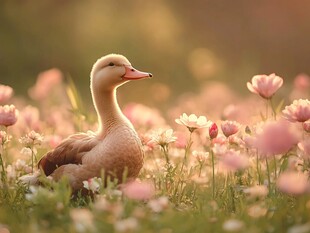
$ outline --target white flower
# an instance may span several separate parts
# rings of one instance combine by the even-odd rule
[[[33,131],[29,132],[27,136],[35,142],[35,144],[41,144],[43,141],[43,135],[40,134],[32,130]]]
[[[160,197],[156,199],[150,200],[147,205],[148,205],[148,206],[153,212],[157,213],[161,212],[168,207],[169,203],[169,201],[168,197],[164,196],[163,196],[161,197]]]
[[[215,143],[212,148],[212,152],[213,150],[214,154],[219,155],[221,155],[227,152],[228,149],[226,144]]]
[[[91,211],[87,209],[73,209],[70,211],[70,215],[72,219],[77,232],[89,232],[89,230],[94,228],[93,221],[93,215]]]
[[[17,160],[14,165],[16,170],[20,171],[24,169],[26,166],[27,168],[26,161],[21,159],[17,159]]]
[[[295,225],[289,228],[287,232],[288,233],[308,233],[310,230],[310,222],[300,225]]]
[[[114,227],[117,232],[128,232],[136,230],[138,227],[138,222],[136,218],[130,217],[129,218],[117,221],[116,223],[115,221]]]
[[[39,191],[39,188],[35,186],[30,186],[29,189],[30,193],[26,193],[25,196],[25,198],[29,201],[33,201],[37,195]]]
[[[101,178],[93,177],[95,178],[88,179],[87,181],[83,181],[83,187],[90,191],[92,191],[94,193],[99,191],[100,190],[100,186],[102,183]]]
[[[210,127],[212,124],[212,122],[208,120],[207,119],[205,116],[200,116],[198,117],[194,114],[189,115],[189,117],[186,113],[182,113],[184,114],[182,115],[177,119],[175,121],[177,124],[186,126],[192,133],[195,129],[202,128]]]
[[[267,208],[263,207],[262,207],[259,205],[254,205],[250,207],[249,206],[247,213],[248,211],[248,215],[253,218],[259,218],[265,216],[267,213]]]
[[[168,130],[163,129],[159,129],[154,132],[153,131],[151,142],[152,142],[160,146],[164,146],[170,144],[168,143],[174,142],[176,141],[177,137],[174,136],[174,133],[172,129],[166,129]]]
[[[9,165],[6,167],[7,177],[11,179],[15,179],[16,177],[16,172],[15,167],[11,166],[13,165]]]
[[[35,145],[40,145],[43,141],[43,136],[41,134],[34,132],[36,131],[32,131],[30,132],[23,137],[22,136],[19,140],[19,142],[27,147],[29,147]]]
[[[27,147],[23,147],[20,152],[22,154],[28,156],[32,155],[32,150],[31,149]]]
[[[229,219],[231,220],[226,220],[223,224],[223,228],[225,231],[232,232],[238,232],[244,227],[244,223],[242,221],[235,219]]]
[[[209,152],[199,151],[193,151],[192,154],[196,159],[199,163],[201,163],[205,161],[209,156]]]
[[[120,202],[109,202],[106,197],[107,196],[99,195],[98,195],[94,204],[94,209],[98,211],[108,212],[112,214],[114,216],[112,217],[118,218],[122,216],[124,211],[124,207],[122,203]]]
[[[262,185],[256,185],[251,187],[250,187],[243,190],[244,193],[249,195],[249,197],[253,198],[262,197],[266,197],[268,193],[268,190],[266,186]]]

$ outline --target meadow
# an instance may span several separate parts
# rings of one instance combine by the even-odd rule
[[[271,232],[303,233],[310,232],[310,187],[309,176],[310,154],[310,105],[309,96],[310,78],[304,74],[297,76],[292,87],[285,87],[285,99],[277,98],[277,94],[286,84],[282,78],[275,74],[251,76],[241,89],[246,89],[250,91],[247,98],[236,98],[225,84],[210,84],[198,94],[185,95],[164,115],[160,110],[137,103],[132,103],[123,107],[123,111],[133,124],[140,136],[145,152],[143,167],[137,180],[123,185],[118,185],[116,181],[110,182],[104,187],[102,181],[105,177],[97,177],[84,182],[84,186],[93,195],[73,197],[66,179],[56,183],[47,178],[42,177],[42,186],[33,186],[22,183],[19,178],[38,171],[37,162],[46,152],[54,148],[65,138],[71,134],[82,131],[96,130],[97,124],[95,113],[86,108],[78,91],[71,79],[64,80],[59,70],[53,69],[41,73],[32,88],[28,90],[29,97],[14,96],[14,87],[0,85],[0,158],[1,168],[0,211],[0,233],[17,232],[156,232],[164,233],[181,232],[245,232],[250,233]]]

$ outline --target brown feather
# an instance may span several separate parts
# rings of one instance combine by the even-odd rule
[[[66,139],[59,145],[53,150],[44,155],[38,163],[38,167],[42,169],[47,177],[48,176],[53,173],[54,170],[63,165],[68,164],[82,164],[82,159],[85,154],[90,151],[97,145],[99,141],[95,134],[91,133],[78,133],[80,134],[75,134],[71,136]]]

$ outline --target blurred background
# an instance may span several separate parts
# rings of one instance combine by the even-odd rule
[[[89,91],[89,74],[93,63],[100,57],[109,53],[119,53],[125,55],[137,69],[153,73],[154,79],[136,82],[123,86],[120,95],[121,104],[137,102],[164,110],[181,101],[184,95],[192,95],[217,82],[227,85],[229,89],[220,88],[205,97],[215,101],[225,92],[232,90],[240,96],[254,95],[246,89],[246,83],[256,74],[269,74],[274,72],[285,79],[281,95],[285,96],[296,75],[303,73],[310,74],[310,1],[306,0],[293,1],[289,0],[265,0],[257,1],[237,0],[231,1],[221,0],[171,1],[158,0],[154,1],[135,0],[129,1],[106,0],[102,1],[50,0],[30,1],[0,0],[0,83],[12,86],[16,95],[27,96],[29,88],[33,86],[39,73],[56,67],[62,71],[64,78],[71,76],[87,104],[92,100]]]

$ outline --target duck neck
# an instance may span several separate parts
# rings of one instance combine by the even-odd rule
[[[104,137],[115,127],[121,125],[131,125],[129,121],[123,114],[118,104],[116,94],[116,88],[115,88],[110,91],[98,92],[93,93],[93,99],[96,110],[97,111],[99,124],[98,133],[99,136]]]

